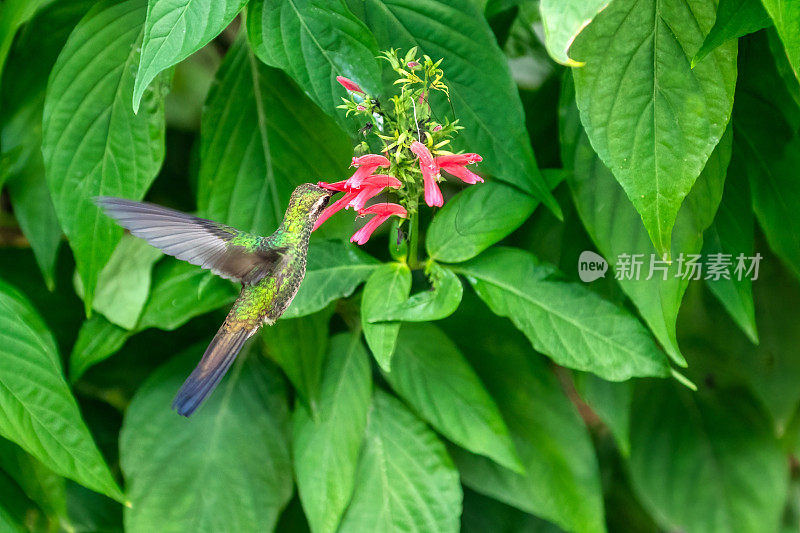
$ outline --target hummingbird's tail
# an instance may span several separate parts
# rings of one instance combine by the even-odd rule
[[[235,359],[245,342],[257,330],[244,328],[232,330],[226,320],[207,348],[200,362],[183,384],[173,401],[172,406],[182,416],[189,417],[205,400],[212,393]]]

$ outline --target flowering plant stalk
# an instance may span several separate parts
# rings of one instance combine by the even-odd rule
[[[350,94],[339,107],[346,110],[347,116],[353,115],[365,118],[365,126],[360,131],[365,137],[374,135],[381,146],[379,154],[369,153],[369,145],[364,139],[356,146],[352,164],[357,169],[349,179],[334,183],[320,182],[320,186],[343,193],[342,197],[331,204],[319,219],[316,228],[335,213],[343,209],[353,208],[359,217],[375,215],[367,224],[352,236],[351,241],[360,245],[367,242],[376,228],[393,215],[409,222],[409,243],[407,261],[412,267],[417,265],[419,236],[417,216],[421,197],[429,207],[441,207],[445,201],[438,184],[444,180],[441,170],[469,184],[483,182],[482,178],[466,167],[482,160],[480,155],[473,153],[454,154],[446,149],[454,135],[462,129],[457,120],[439,120],[434,113],[429,100],[433,91],[441,92],[449,99],[449,90],[443,80],[444,74],[440,66],[442,60],[434,61],[426,54],[419,58],[415,46],[401,58],[394,48],[381,54],[381,58],[388,62],[399,78],[393,83],[400,91],[389,99],[390,106],[384,107],[376,96],[368,94],[354,81],[338,75],[337,80]],[[396,202],[384,201],[366,207],[366,202],[385,191],[396,197]]]

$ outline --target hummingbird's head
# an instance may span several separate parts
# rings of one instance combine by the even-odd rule
[[[304,213],[312,224],[315,222],[328,204],[332,195],[337,192],[328,190],[311,183],[304,183],[295,188],[291,196],[287,213]]]

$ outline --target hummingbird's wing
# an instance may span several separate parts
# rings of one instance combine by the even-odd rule
[[[263,238],[239,231],[229,226],[155,205],[112,197],[99,197],[94,200],[105,212],[134,235],[143,239],[167,254],[209,270],[222,277],[247,284],[256,283],[271,272],[276,264],[281,263],[286,248],[261,247]]]

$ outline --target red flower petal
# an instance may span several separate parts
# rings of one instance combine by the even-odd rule
[[[443,197],[436,181],[423,175],[424,183],[424,195],[426,204],[431,207],[435,206],[440,207],[443,205]]]
[[[391,163],[390,163],[389,159],[384,156],[377,154],[366,154],[359,157],[352,157],[352,166],[356,166],[369,165],[375,167],[389,167]]]
[[[398,204],[390,203],[378,203],[363,209],[359,210],[359,216],[363,216],[367,214],[375,214],[376,216],[371,219],[351,237],[350,241],[362,245],[368,241],[374,231],[391,216],[398,216],[404,219],[407,215],[407,210]]]
[[[356,92],[364,94],[366,92],[361,89],[359,85],[353,81],[345,77],[341,76],[337,76],[336,79],[345,89],[349,91]]]
[[[334,214],[342,209],[346,208],[352,199],[356,196],[357,192],[348,191],[338,200],[326,208],[316,221],[312,230],[313,231],[319,227],[329,218]]]
[[[435,158],[435,162],[441,167],[452,165],[462,165],[460,166],[476,163],[482,161],[482,157],[478,154],[474,153],[467,153],[463,154],[456,154],[439,156]]]
[[[474,184],[480,182],[484,182],[483,178],[472,172],[463,166],[455,165],[443,165],[441,169],[469,184]]]
[[[344,192],[346,189],[346,180],[333,183],[323,182],[321,181],[317,183],[317,186],[328,190],[340,192]]]

